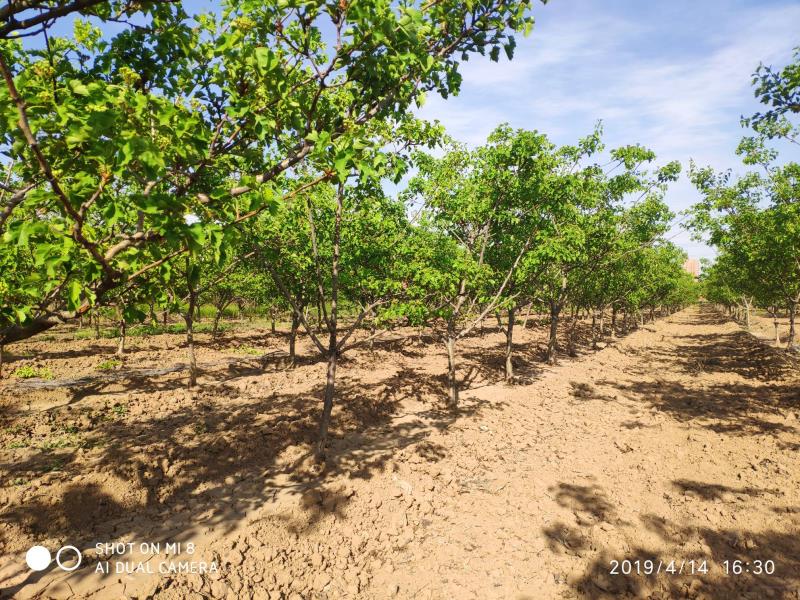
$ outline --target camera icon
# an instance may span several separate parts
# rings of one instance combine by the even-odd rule
[[[79,549],[71,545],[67,545],[60,548],[57,552],[55,558],[56,563],[63,571],[70,572],[75,570],[80,566],[82,559],[82,554]],[[30,548],[26,553],[26,562],[29,568],[34,571],[42,571],[48,568],[52,561],[52,557],[50,551],[44,546],[37,545]],[[72,558],[72,554],[76,560],[75,564],[68,566],[64,565]]]

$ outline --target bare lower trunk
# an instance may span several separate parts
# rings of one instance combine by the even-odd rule
[[[197,366],[194,346],[193,329],[193,310],[190,308],[184,317],[186,325],[186,338],[189,368],[189,374],[188,387],[190,388],[196,386],[197,376]]]
[[[100,315],[95,312],[92,316],[93,323],[94,325],[94,329],[95,339],[99,339],[100,337],[100,333],[99,316]]]
[[[605,307],[603,307],[600,312],[599,321],[599,337],[602,339],[604,336],[604,331],[605,311]]]
[[[505,377],[506,381],[512,380],[514,375],[513,370],[513,363],[512,359],[513,353],[513,334],[515,322],[515,308],[511,307],[508,311],[508,321],[506,327],[506,338],[505,361]]]
[[[770,315],[773,319],[773,323],[775,334],[775,347],[780,347],[780,336],[779,329],[778,312],[777,307],[770,310]]]
[[[335,344],[331,344],[332,348],[329,350],[328,363],[325,388],[323,402],[323,409],[320,421],[318,444],[316,452],[318,459],[322,460],[325,458],[329,427],[331,419],[335,389],[335,382],[337,363],[337,353],[335,348]]]
[[[219,309],[219,307],[216,311],[213,323],[212,333],[212,337],[215,338],[218,336],[219,330],[219,325],[222,314],[224,309]]]
[[[319,434],[316,452],[316,459],[321,462],[325,460],[329,429],[334,399],[337,362],[339,350],[338,345],[338,296],[341,222],[343,209],[344,187],[340,183],[336,197],[336,207],[333,237],[333,251],[331,265],[331,295],[330,312],[328,322],[329,337],[328,352],[328,364],[323,402],[323,409],[320,421]]]
[[[289,360],[290,366],[294,366],[296,361],[296,340],[298,328],[300,324],[297,314],[293,311],[292,314],[291,326],[289,340]]]
[[[551,302],[550,319],[550,327],[547,351],[547,362],[550,364],[556,364],[557,360],[556,355],[558,348],[558,344],[557,337],[559,316],[561,308],[557,303]]]
[[[568,354],[572,357],[576,356],[576,344],[575,340],[576,334],[576,328],[578,320],[578,314],[574,308],[572,311],[570,327],[568,335]]]
[[[528,321],[532,307],[532,303],[528,305],[522,325],[523,329],[527,328]]]
[[[3,370],[4,350],[4,346],[0,344],[0,379],[2,379],[3,375]]]
[[[450,406],[454,408],[458,406],[459,398],[459,393],[456,369],[456,340],[455,336],[449,333],[445,343],[448,356],[448,377],[449,399]]]
[[[274,316],[273,315],[271,319],[270,330],[272,334],[275,334],[276,332],[276,321]],[[295,318],[297,317],[292,317]]]
[[[789,308],[789,330],[787,342],[787,349],[793,350],[795,347],[795,319],[797,306],[797,302],[791,302]]]
[[[611,323],[611,328],[610,337],[614,338],[616,335],[617,308],[612,306]]]
[[[162,317],[163,326],[165,327],[168,325],[169,315],[169,311],[165,309],[163,312]]]
[[[119,332],[118,347],[116,353],[117,356],[121,356],[125,354],[126,335],[126,331],[127,327],[125,319],[121,319],[119,322]]]

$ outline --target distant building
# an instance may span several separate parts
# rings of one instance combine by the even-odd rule
[[[689,258],[684,262],[683,267],[684,270],[695,278],[699,278],[700,274],[700,264],[698,260],[693,258]]]

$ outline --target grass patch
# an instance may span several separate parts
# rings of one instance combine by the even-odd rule
[[[230,348],[229,351],[238,354],[243,354],[253,356],[259,356],[263,354],[263,350],[252,346],[239,346]]]
[[[121,360],[115,359],[109,359],[100,363],[96,368],[101,371],[110,371],[115,369],[123,364]]]
[[[29,365],[25,365],[16,369],[12,374],[13,377],[20,379],[26,379],[37,378],[49,380],[55,378],[54,377],[50,369],[46,367],[38,368]]]

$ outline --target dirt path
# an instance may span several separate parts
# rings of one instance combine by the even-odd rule
[[[370,398],[397,398],[402,372],[416,365],[420,388],[428,385],[424,371],[441,372],[440,358],[405,357],[411,362],[350,372],[340,387],[362,411],[370,411],[372,425],[335,439],[329,471],[318,477],[308,462],[306,443],[284,446],[267,468],[213,472],[207,461],[219,460],[229,447],[238,457],[259,453],[264,442],[244,434],[245,421],[216,433],[219,446],[198,443],[195,449],[207,480],[225,480],[210,488],[201,483],[179,502],[145,499],[143,508],[116,517],[106,530],[95,528],[81,548],[112,539],[193,541],[199,547],[196,556],[220,565],[220,573],[180,575],[105,575],[92,572],[97,560],[87,551],[85,568],[69,575],[52,571],[35,577],[19,571],[19,552],[1,558],[0,585],[7,594],[67,596],[190,598],[566,598],[583,597],[800,598],[800,399],[797,370],[783,356],[705,307],[694,307],[636,332],[600,351],[537,373],[535,382],[527,386],[483,385],[467,390],[459,415],[435,408],[422,393],[405,393],[386,415]],[[283,416],[282,431],[307,427],[302,414]],[[89,496],[85,486],[75,495],[76,507]],[[637,562],[619,565],[620,574],[611,574],[612,560]],[[661,575],[636,574],[650,569],[649,559]],[[739,575],[734,560],[744,561]]]

